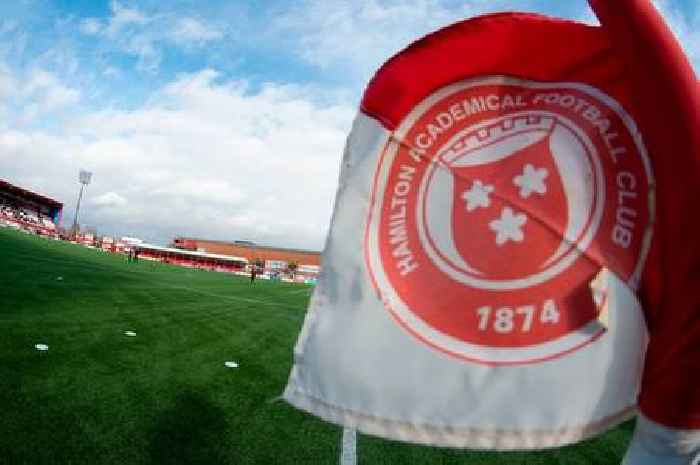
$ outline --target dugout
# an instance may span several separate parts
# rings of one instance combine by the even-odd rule
[[[139,259],[151,260],[191,268],[202,269],[221,272],[240,272],[244,271],[248,263],[248,259],[241,257],[231,256],[194,251],[190,251],[171,248],[141,243],[131,246],[137,251]]]

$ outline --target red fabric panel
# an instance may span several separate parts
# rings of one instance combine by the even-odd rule
[[[700,428],[700,389],[697,384],[700,367],[700,222],[697,209],[700,198],[700,99],[695,75],[681,48],[651,3],[646,0],[590,0],[591,4],[601,21],[626,69],[626,80],[633,97],[632,110],[641,129],[651,156],[657,182],[657,220],[652,251],[644,279],[647,319],[651,335],[639,407],[651,419],[666,425],[684,428]]]
[[[394,129],[414,106],[433,91],[453,82],[476,76],[500,74],[540,81],[574,81],[588,83],[619,98],[622,68],[611,52],[607,38],[599,28],[534,14],[516,13],[499,13],[466,20],[435,32],[418,41],[386,62],[368,85],[361,104],[361,111],[380,120],[387,129]]]

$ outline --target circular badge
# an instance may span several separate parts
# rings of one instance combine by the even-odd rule
[[[589,85],[570,83],[540,83],[505,77],[486,77],[450,85],[429,96],[408,115],[386,145],[377,167],[365,241],[366,258],[373,282],[395,320],[420,341],[458,358],[490,364],[518,364],[542,361],[573,352],[598,338],[605,331],[597,321],[598,310],[588,285],[604,266],[636,289],[650,241],[652,215],[652,179],[649,161],[633,120],[614,99]]]

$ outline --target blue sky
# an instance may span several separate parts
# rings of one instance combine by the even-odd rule
[[[65,201],[67,218],[71,218],[76,190],[74,179],[80,167],[96,171],[86,199],[84,221],[104,233],[136,235],[163,244],[178,233],[227,239],[247,239],[319,249],[327,230],[342,147],[363,88],[377,66],[417,37],[457,20],[485,12],[508,10],[533,11],[590,22],[596,21],[584,0],[271,0],[267,1],[223,0],[20,0],[0,3],[0,147],[0,176]],[[698,69],[700,60],[700,8],[695,0],[667,0],[656,2]]]

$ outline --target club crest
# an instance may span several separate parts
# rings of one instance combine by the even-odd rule
[[[416,338],[434,348],[461,359],[490,364],[533,363],[568,354],[596,340],[605,331],[596,323],[597,311],[588,283],[605,266],[636,288],[651,235],[651,169],[633,121],[616,101],[599,91],[583,84],[530,82],[504,77],[488,77],[455,84],[437,91],[417,106],[394,132],[379,160],[367,226],[365,253],[372,280],[394,319]]]

